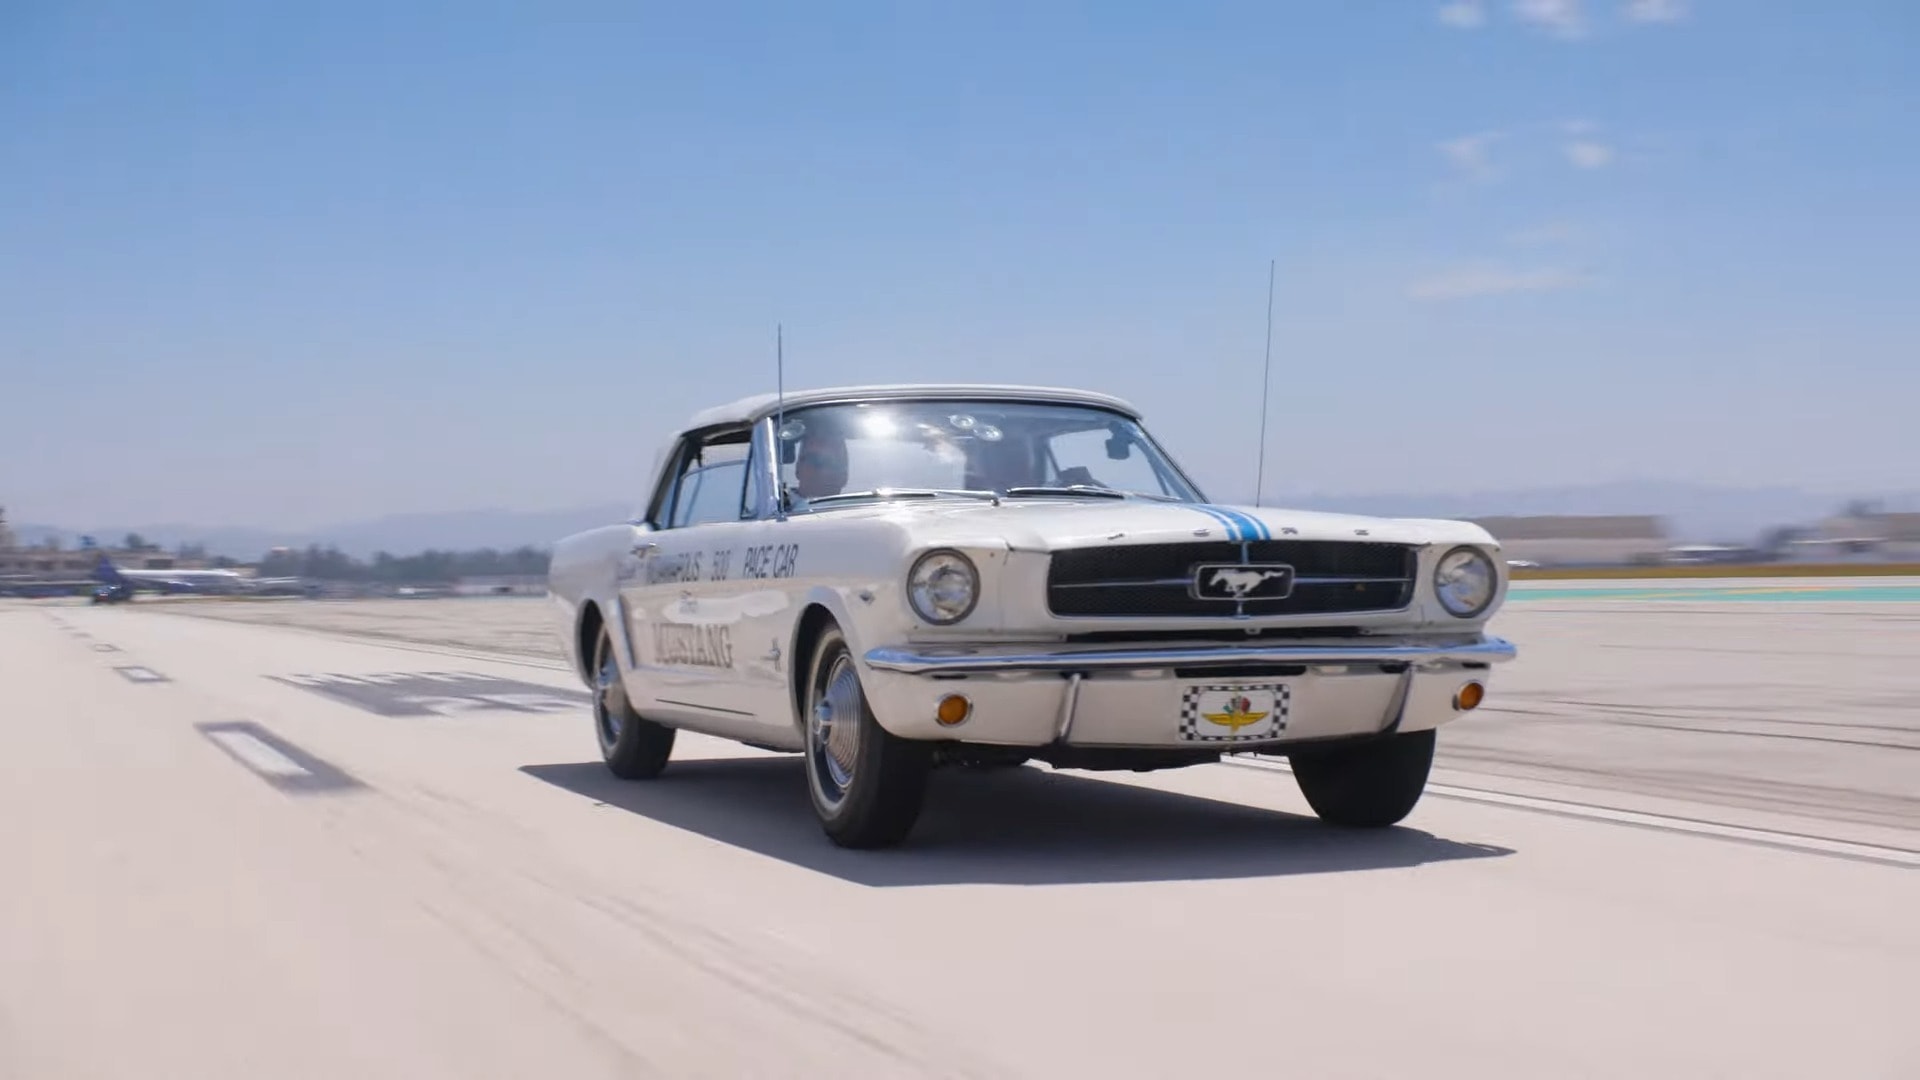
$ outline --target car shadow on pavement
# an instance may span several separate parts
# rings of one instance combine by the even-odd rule
[[[1307,816],[1031,767],[988,772],[937,771],[918,825],[902,846],[879,852],[841,850],[828,840],[813,817],[799,756],[762,757],[674,760],[657,780],[619,781],[600,762],[524,765],[522,773],[618,809],[853,883],[876,887],[976,884],[1038,885],[1247,878],[1389,869],[1513,854],[1509,848],[1448,840],[1405,826],[1381,830],[1340,830]]]

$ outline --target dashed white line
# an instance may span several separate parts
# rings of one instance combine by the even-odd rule
[[[244,731],[226,730],[207,731],[207,737],[219,743],[230,753],[254,770],[265,775],[280,777],[304,777],[312,775],[310,771],[255,736]]]
[[[365,785],[337,767],[251,721],[239,721],[196,724],[196,728],[226,754],[265,782],[287,794],[315,794],[365,790]]]

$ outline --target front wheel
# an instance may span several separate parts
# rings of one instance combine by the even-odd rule
[[[603,626],[599,633],[594,655],[595,675],[593,706],[596,735],[604,762],[615,775],[625,779],[650,779],[659,775],[667,765],[676,736],[676,729],[644,719],[633,710],[623,684],[609,631]]]
[[[1422,797],[1434,756],[1435,734],[1433,730],[1397,734],[1382,740],[1349,747],[1304,750],[1291,756],[1291,767],[1302,794],[1318,816],[1329,823],[1346,826],[1376,828],[1394,825],[1407,816]]]
[[[899,844],[911,830],[922,808],[931,768],[931,754],[925,745],[896,737],[880,726],[866,701],[854,660],[842,631],[831,625],[820,635],[806,685],[806,768],[812,804],[825,833],[837,845],[850,848],[878,848]]]

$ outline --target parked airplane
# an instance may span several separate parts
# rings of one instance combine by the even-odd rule
[[[110,556],[101,552],[92,577],[106,589],[96,591],[96,599],[119,600],[131,599],[132,592],[138,589],[173,594],[230,594],[242,591],[244,584],[243,576],[233,570],[215,569],[186,570],[122,569],[115,565]]]
[[[246,580],[245,589],[249,595],[260,596],[317,596],[321,590],[321,583],[297,577],[254,578]]]

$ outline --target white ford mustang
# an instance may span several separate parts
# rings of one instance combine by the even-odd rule
[[[1469,522],[1373,518],[1212,504],[1145,430],[1135,407],[1105,394],[1031,387],[899,385],[758,396],[698,414],[662,449],[647,502],[634,519],[565,537],[553,552],[549,586],[572,665],[594,691],[593,717],[604,761],[619,777],[659,775],[680,728],[803,756],[814,809],[833,842],[858,848],[898,844],[913,828],[934,766],[1042,761],[1059,768],[1144,770],[1200,764],[1237,751],[1286,755],[1305,798],[1323,820],[1352,826],[1390,826],[1410,812],[1427,784],[1436,728],[1480,704],[1491,666],[1516,654],[1484,626],[1505,599],[1508,571],[1490,534]]]

